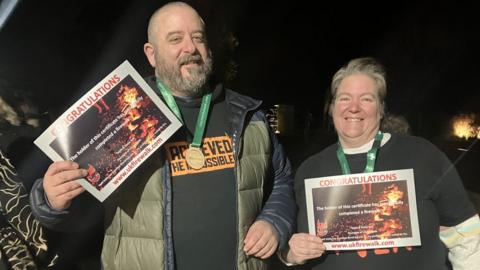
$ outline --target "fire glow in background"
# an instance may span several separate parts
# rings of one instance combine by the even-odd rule
[[[452,120],[452,126],[453,134],[457,137],[467,139],[467,140],[471,138],[476,138],[480,139],[480,127],[476,122],[476,118],[475,114],[460,114],[462,115],[455,116]]]

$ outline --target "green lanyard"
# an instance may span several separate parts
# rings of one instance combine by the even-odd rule
[[[198,148],[202,145],[202,139],[205,129],[208,113],[211,101],[212,93],[208,93],[202,97],[202,101],[195,129],[194,136],[191,146]],[[173,96],[170,91],[166,87],[166,86],[157,79],[156,84],[157,82],[157,87],[165,100],[168,106],[182,123],[183,122],[180,110],[177,105]]]
[[[379,130],[377,134],[376,134],[374,142],[371,149],[367,152],[367,164],[365,168],[364,173],[368,173],[373,172],[378,148],[380,147],[381,141],[383,138],[383,133]],[[340,163],[342,169],[342,173],[345,174],[350,174],[350,168],[344,152],[342,147],[339,141],[337,151],[337,157]]]

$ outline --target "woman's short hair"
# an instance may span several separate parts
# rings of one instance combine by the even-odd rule
[[[350,60],[350,61],[336,72],[333,76],[329,93],[331,96],[331,104],[335,100],[337,91],[340,84],[344,78],[351,75],[360,74],[365,75],[373,79],[377,87],[377,91],[380,105],[381,115],[383,116],[385,107],[384,103],[386,96],[387,92],[386,79],[386,73],[384,68],[378,61],[371,57],[364,57]]]

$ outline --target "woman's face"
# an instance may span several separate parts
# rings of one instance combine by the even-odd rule
[[[348,148],[359,147],[373,139],[379,128],[381,117],[381,106],[375,81],[367,75],[359,74],[354,74],[344,78],[338,86],[335,98],[330,107],[335,127],[341,143],[344,148]]]

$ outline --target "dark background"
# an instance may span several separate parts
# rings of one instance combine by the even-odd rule
[[[207,23],[210,44],[213,49],[219,78],[225,76],[224,67],[230,67],[227,85],[240,92],[264,100],[266,109],[277,103],[294,106],[293,120],[290,124],[294,132],[281,137],[295,167],[306,157],[336,140],[336,136],[323,113],[324,94],[335,71],[353,57],[374,56],[385,65],[388,75],[387,109],[408,119],[413,134],[429,139],[443,150],[456,164],[469,189],[480,191],[478,180],[479,174],[480,148],[474,139],[466,140],[452,136],[451,119],[458,114],[476,114],[476,127],[480,126],[480,93],[478,86],[480,35],[477,10],[472,1],[442,2],[421,0],[414,3],[399,1],[369,1],[346,3],[298,1],[198,0],[188,2],[196,8]],[[80,1],[58,1],[20,1],[0,32],[0,79],[6,81],[12,88],[30,92],[49,123],[54,120],[89,89],[126,59],[144,76],[152,75],[153,71],[143,53],[148,20],[152,12],[166,2],[157,0],[139,1],[88,0]],[[310,129],[305,129],[306,117],[310,112],[312,116]],[[458,148],[470,149],[467,153]]]
[[[446,116],[463,112],[478,111],[479,92],[476,88],[480,42],[476,12],[472,2],[452,3],[446,4],[424,1],[414,3],[360,2],[346,4],[324,3],[309,4],[309,0],[281,3],[277,1],[229,1],[199,0],[190,2],[200,11],[212,33],[210,43],[215,48],[231,33],[238,39],[238,45],[229,56],[237,65],[236,79],[231,84],[236,90],[262,99],[269,104],[292,104],[300,111],[310,110],[318,117],[323,105],[323,95],[334,72],[349,59],[366,55],[376,57],[386,66],[389,77],[387,103],[390,111],[406,116],[416,131],[430,137],[438,130],[424,126],[441,125]],[[143,76],[153,73],[143,54],[143,44],[146,40],[146,27],[150,14],[165,1],[85,1],[21,1],[0,33],[0,75],[19,88],[36,92],[40,103],[54,113],[70,105],[73,101],[127,58]]]
[[[352,3],[341,1],[308,1],[198,0],[188,2],[198,9],[208,25],[210,44],[213,48],[218,67],[231,66],[228,86],[240,92],[264,100],[266,109],[275,104],[294,105],[293,135],[280,136],[295,167],[306,157],[335,141],[336,137],[323,114],[324,94],[334,72],[350,59],[363,56],[374,56],[385,65],[388,75],[387,107],[390,112],[405,116],[410,124],[413,134],[427,138],[443,150],[456,165],[468,190],[480,192],[479,178],[480,147],[474,139],[459,139],[451,135],[451,118],[460,114],[476,114],[476,127],[480,126],[480,93],[478,86],[480,31],[478,20],[478,9],[474,7],[474,1],[450,1],[446,3],[422,0],[413,2],[401,1],[357,1]],[[0,78],[12,88],[30,92],[48,122],[52,121],[101,79],[126,59],[144,76],[151,75],[153,71],[143,54],[147,23],[152,12],[166,2],[157,0],[139,1],[88,0],[80,1],[20,1],[0,32]],[[313,116],[311,128],[304,130],[307,113]]]

